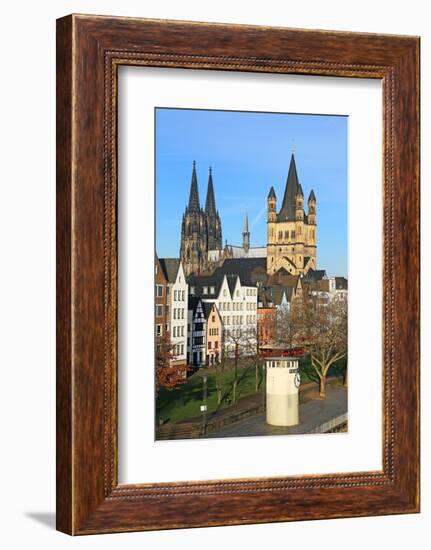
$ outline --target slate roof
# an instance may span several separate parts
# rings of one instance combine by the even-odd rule
[[[321,280],[322,279],[327,277],[326,272],[325,270],[316,270],[310,269],[304,276],[304,281],[309,282],[316,282]]]
[[[285,294],[287,302],[291,302],[294,290],[294,288],[292,287],[280,285],[273,285],[273,286],[261,288],[259,292],[259,301],[263,303],[263,307],[269,307],[269,303],[275,306],[280,306]]]
[[[224,274],[215,274],[207,276],[192,276],[188,278],[189,290],[189,294],[191,286],[194,288],[195,296],[200,296],[203,298],[211,298],[215,299],[218,295],[223,281]],[[204,287],[207,287],[208,292],[204,294],[203,291]],[[214,288],[214,292],[212,293],[209,292],[212,287]]]
[[[308,202],[312,201],[316,201],[316,196],[315,198],[314,190],[311,190],[308,200]]]
[[[273,198],[276,199],[276,196],[275,191],[273,186],[271,186],[268,196],[268,200],[269,198]]]
[[[348,288],[348,280],[344,277],[335,277],[336,290],[347,290]]]
[[[203,302],[203,309],[205,317],[208,321],[208,319],[215,304],[211,302]]]
[[[200,297],[190,296],[189,294],[188,303],[188,310],[189,310],[193,311],[193,315],[195,315],[197,309],[200,302],[201,302],[201,298]]]
[[[277,217],[278,221],[295,220],[295,216],[296,202],[295,198],[298,192],[299,184],[294,155],[292,154],[288,173],[282,205]]]
[[[174,283],[176,279],[180,263],[180,260],[176,258],[160,258],[159,261],[161,267],[166,278],[169,283]]]
[[[217,276],[221,274],[232,275],[236,275],[240,277],[241,284],[245,286],[256,286],[257,282],[265,283],[267,279],[266,266],[266,258],[262,257],[257,258],[253,257],[251,258],[238,258],[226,259],[223,264],[214,271],[213,275]]]

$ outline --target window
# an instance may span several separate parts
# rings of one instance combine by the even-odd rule
[[[203,287],[203,294],[208,294],[208,287],[204,286],[206,287]]]
[[[289,231],[285,231],[284,236],[285,240],[288,240],[289,238]]]
[[[215,341],[214,346],[216,350],[218,347],[218,341]]]
[[[176,319],[177,319],[177,310],[175,307],[173,310],[173,318]]]
[[[174,301],[178,300],[177,299],[177,290],[174,290]]]
[[[182,301],[185,301],[185,290],[183,290],[181,291],[182,295],[182,299],[181,297]]]
[[[163,286],[161,285],[156,285],[156,296],[159,297],[163,297]]]
[[[156,305],[156,316],[158,317],[162,317],[163,315],[163,306],[161,305]]]
[[[190,294],[193,295],[195,294],[195,287],[190,287]]]
[[[210,340],[208,343],[208,349],[211,350],[212,348],[212,344]]]
[[[156,336],[161,336],[162,334],[162,325],[158,324],[157,326],[156,324]]]
[[[281,232],[283,231],[279,231],[278,234],[278,239],[281,240],[282,240],[283,233]]]
[[[184,344],[181,344],[180,348],[181,352],[181,355],[184,355]]]
[[[210,288],[210,293],[213,294],[215,293],[215,287],[213,286],[211,287]]]
[[[223,291],[223,296],[227,296],[227,291],[225,288]]]
[[[194,327],[195,331],[202,331],[203,329],[203,323],[195,323]]]
[[[291,236],[293,240],[295,237],[295,232],[294,229],[291,233]]]
[[[215,315],[212,315],[212,322],[215,322]]]

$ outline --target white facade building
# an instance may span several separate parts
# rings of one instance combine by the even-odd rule
[[[223,344],[225,353],[232,355],[237,344],[242,355],[250,355],[256,352],[257,320],[257,286],[242,286],[239,275],[222,275],[218,277],[209,276],[193,277],[189,279],[190,294],[200,297],[203,302],[216,304],[222,321],[223,331]]]
[[[160,259],[160,263],[165,272],[168,281],[169,295],[169,318],[170,336],[172,347],[172,353],[174,357],[172,361],[172,365],[185,365],[187,353],[187,328],[188,306],[188,288],[182,264],[179,259]]]

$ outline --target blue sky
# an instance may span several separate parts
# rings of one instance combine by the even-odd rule
[[[277,210],[281,205],[292,151],[294,147],[298,178],[302,185],[306,201],[312,188],[317,200],[317,265],[331,275],[347,276],[347,139],[348,117],[340,116],[173,109],[157,108],[156,113],[156,249],[159,257],[178,257],[180,244],[181,218],[188,200],[193,160],[196,160],[199,194],[202,207],[205,203],[209,166],[212,166],[216,203],[222,222],[223,244],[226,238],[230,244],[241,244],[245,209],[248,213],[252,247],[266,245],[266,201],[269,190],[273,184],[277,197]]]

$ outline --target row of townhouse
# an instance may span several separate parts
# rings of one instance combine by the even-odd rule
[[[157,350],[161,347],[164,339],[168,339],[172,348],[172,365],[183,365],[188,364],[199,367],[219,362],[223,354],[232,355],[239,350],[242,355],[252,354],[256,351],[257,335],[257,286],[242,285],[239,275],[195,276],[186,280],[181,260],[175,259],[160,259],[156,257],[155,274],[155,336]]]
[[[207,349],[207,354],[215,355],[219,359],[221,355],[232,356],[238,351],[243,355],[251,355],[256,352],[257,340],[257,286],[243,285],[239,276],[234,274],[217,273],[210,276],[193,276],[189,278],[189,292],[193,303],[193,299],[202,302],[203,307],[211,306],[212,316],[217,312],[220,319],[220,325],[219,334],[216,327],[208,327],[215,329],[218,339],[213,338],[212,346],[216,345],[220,352],[214,350],[214,347]],[[193,342],[191,339],[190,352],[190,357],[193,361],[197,350],[193,349]],[[207,329],[208,338],[210,336]]]
[[[172,365],[191,365],[197,367],[217,363],[223,355],[232,356],[239,351],[241,355],[253,355],[259,347],[269,346],[276,340],[278,320],[290,309],[292,304],[307,294],[316,297],[322,302],[347,299],[347,279],[340,277],[327,277],[325,270],[310,270],[305,277],[279,273],[265,279],[258,260],[254,260],[254,270],[251,262],[228,260],[210,276],[192,276],[186,279],[182,264],[179,259],[156,259],[155,288],[155,316],[156,346],[160,346],[164,338],[168,338],[172,349]]]

